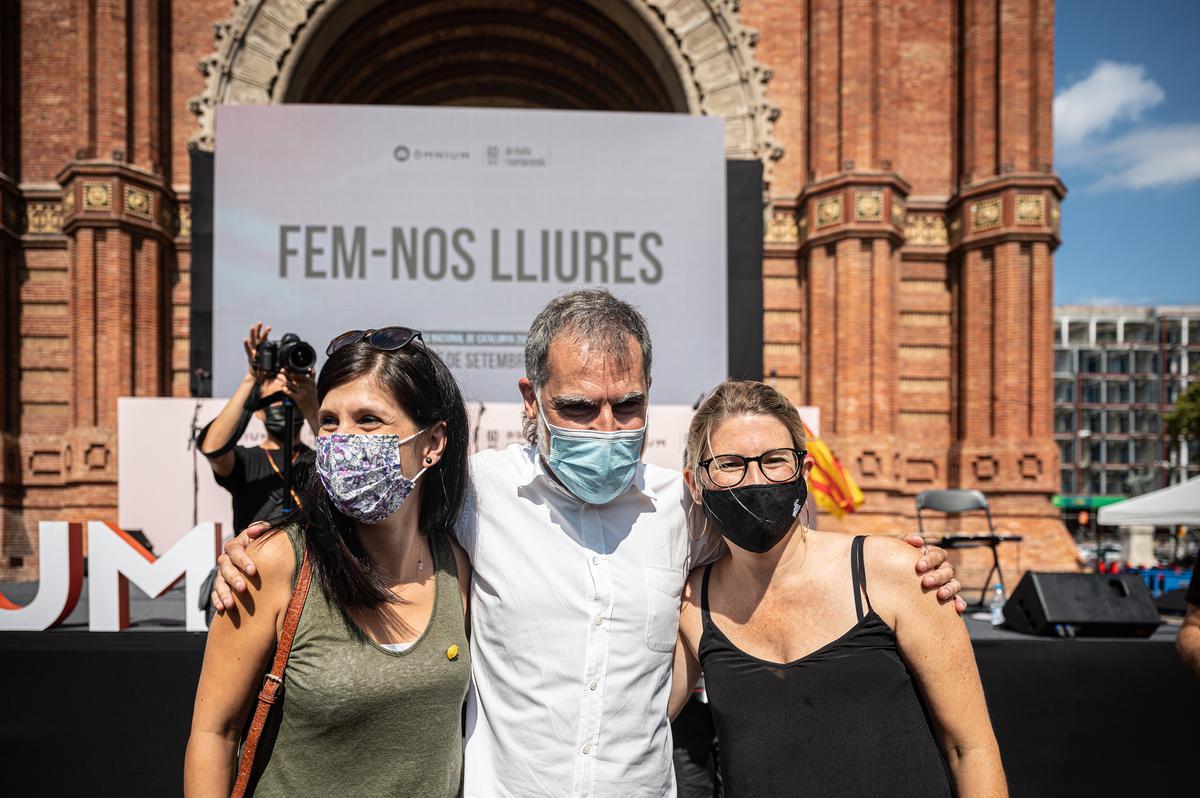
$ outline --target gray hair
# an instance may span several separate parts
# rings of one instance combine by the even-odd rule
[[[531,325],[525,346],[525,371],[535,391],[540,391],[549,377],[549,350],[552,342],[562,335],[568,335],[584,343],[591,349],[611,358],[621,369],[630,368],[633,364],[628,362],[628,337],[632,336],[640,347],[644,379],[650,382],[652,353],[651,342],[645,319],[635,307],[602,288],[579,288],[556,297],[540,312]],[[537,424],[527,416],[524,420],[524,435],[531,444],[537,441]]]

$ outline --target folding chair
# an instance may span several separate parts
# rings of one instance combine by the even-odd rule
[[[982,492],[973,489],[925,490],[915,497],[918,529],[924,535],[922,510],[930,510],[950,515],[962,514],[977,511],[983,511],[987,522],[988,534],[954,534],[945,536],[936,544],[946,549],[961,549],[983,547],[991,548],[993,563],[981,588],[979,600],[970,606],[979,607],[984,605],[991,587],[993,573],[997,576],[999,584],[1004,588],[1004,579],[998,555],[998,545],[1003,542],[1022,542],[1023,536],[997,534],[994,528],[987,499]]]

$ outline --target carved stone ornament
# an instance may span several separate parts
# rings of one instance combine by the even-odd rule
[[[105,445],[98,443],[92,443],[85,451],[83,460],[85,467],[88,471],[102,471],[106,469],[111,458],[109,450]]]
[[[891,221],[892,225],[900,229],[905,229],[906,225],[906,206],[904,200],[900,197],[893,194],[891,208]]]
[[[876,190],[856,191],[854,195],[855,221],[860,222],[883,222],[884,195],[882,191]]]
[[[999,228],[1002,223],[1002,199],[997,197],[976,202],[971,207],[971,232],[974,233]]]
[[[58,234],[62,232],[63,212],[61,203],[26,203],[26,232],[33,234]]]
[[[10,196],[3,197],[3,220],[5,225],[12,230],[18,229],[21,220],[21,216],[17,205]]]
[[[688,114],[721,116],[724,120],[726,156],[733,159],[758,159],[763,161],[768,182],[772,165],[783,155],[783,148],[771,136],[771,127],[780,110],[766,101],[765,86],[773,72],[755,59],[758,33],[742,24],[735,0],[622,0],[652,34],[677,74],[687,98]],[[295,47],[305,29],[317,30],[334,10],[355,0],[234,0],[231,18],[214,25],[215,50],[199,62],[205,88],[189,105],[199,124],[189,143],[205,150],[213,150],[215,108],[220,104],[260,105],[281,103],[295,62],[304,56]]]
[[[881,475],[882,469],[882,462],[880,457],[875,451],[865,450],[860,454],[858,459],[859,471],[862,477],[867,478],[877,477]]]
[[[152,194],[142,189],[126,185],[124,189],[124,206],[125,212],[132,216],[151,222],[154,218]]]
[[[1027,453],[1022,455],[1019,461],[1019,470],[1022,478],[1030,481],[1039,479],[1043,471],[1042,460],[1036,453]]]
[[[185,238],[190,237],[192,229],[192,224],[190,206],[186,204],[181,204],[178,209],[178,235]]]
[[[766,243],[791,244],[799,242],[799,227],[795,214],[788,212],[778,212],[773,214],[768,222],[765,239]]]
[[[108,211],[112,210],[112,184],[107,181],[83,181],[83,198],[84,210],[89,212]]]
[[[841,193],[818,200],[816,214],[816,224],[818,228],[842,223],[844,219],[843,197]]]
[[[1050,212],[1052,225],[1055,229],[1059,228],[1061,220],[1061,212],[1059,202],[1052,202]]]
[[[76,206],[76,198],[74,186],[69,186],[64,193],[62,205],[63,213],[64,218],[74,214]]]
[[[948,234],[944,218],[939,214],[909,214],[906,220],[905,233],[907,244],[914,246],[920,246],[939,247],[948,245]]]
[[[1018,194],[1016,198],[1016,224],[1023,226],[1045,226],[1045,197],[1040,194]]]
[[[972,469],[975,479],[982,481],[990,480],[996,477],[998,470],[998,463],[995,457],[991,455],[978,455],[972,462]]]
[[[931,484],[937,480],[939,471],[937,462],[932,459],[920,458],[910,458],[905,461],[904,477],[907,482],[921,484]]]

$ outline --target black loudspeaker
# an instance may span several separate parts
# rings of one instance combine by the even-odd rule
[[[1040,635],[1132,637],[1149,637],[1161,623],[1156,605],[1141,578],[1131,574],[1031,572],[1026,573],[1004,605],[1004,615],[1008,626],[1018,632]]]

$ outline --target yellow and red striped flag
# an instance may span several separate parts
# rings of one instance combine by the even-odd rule
[[[854,512],[858,506],[863,504],[865,497],[854,481],[828,446],[805,425],[804,427],[807,440],[808,452],[814,461],[814,467],[808,480],[820,509],[833,515],[837,518],[842,518],[845,514]]]

